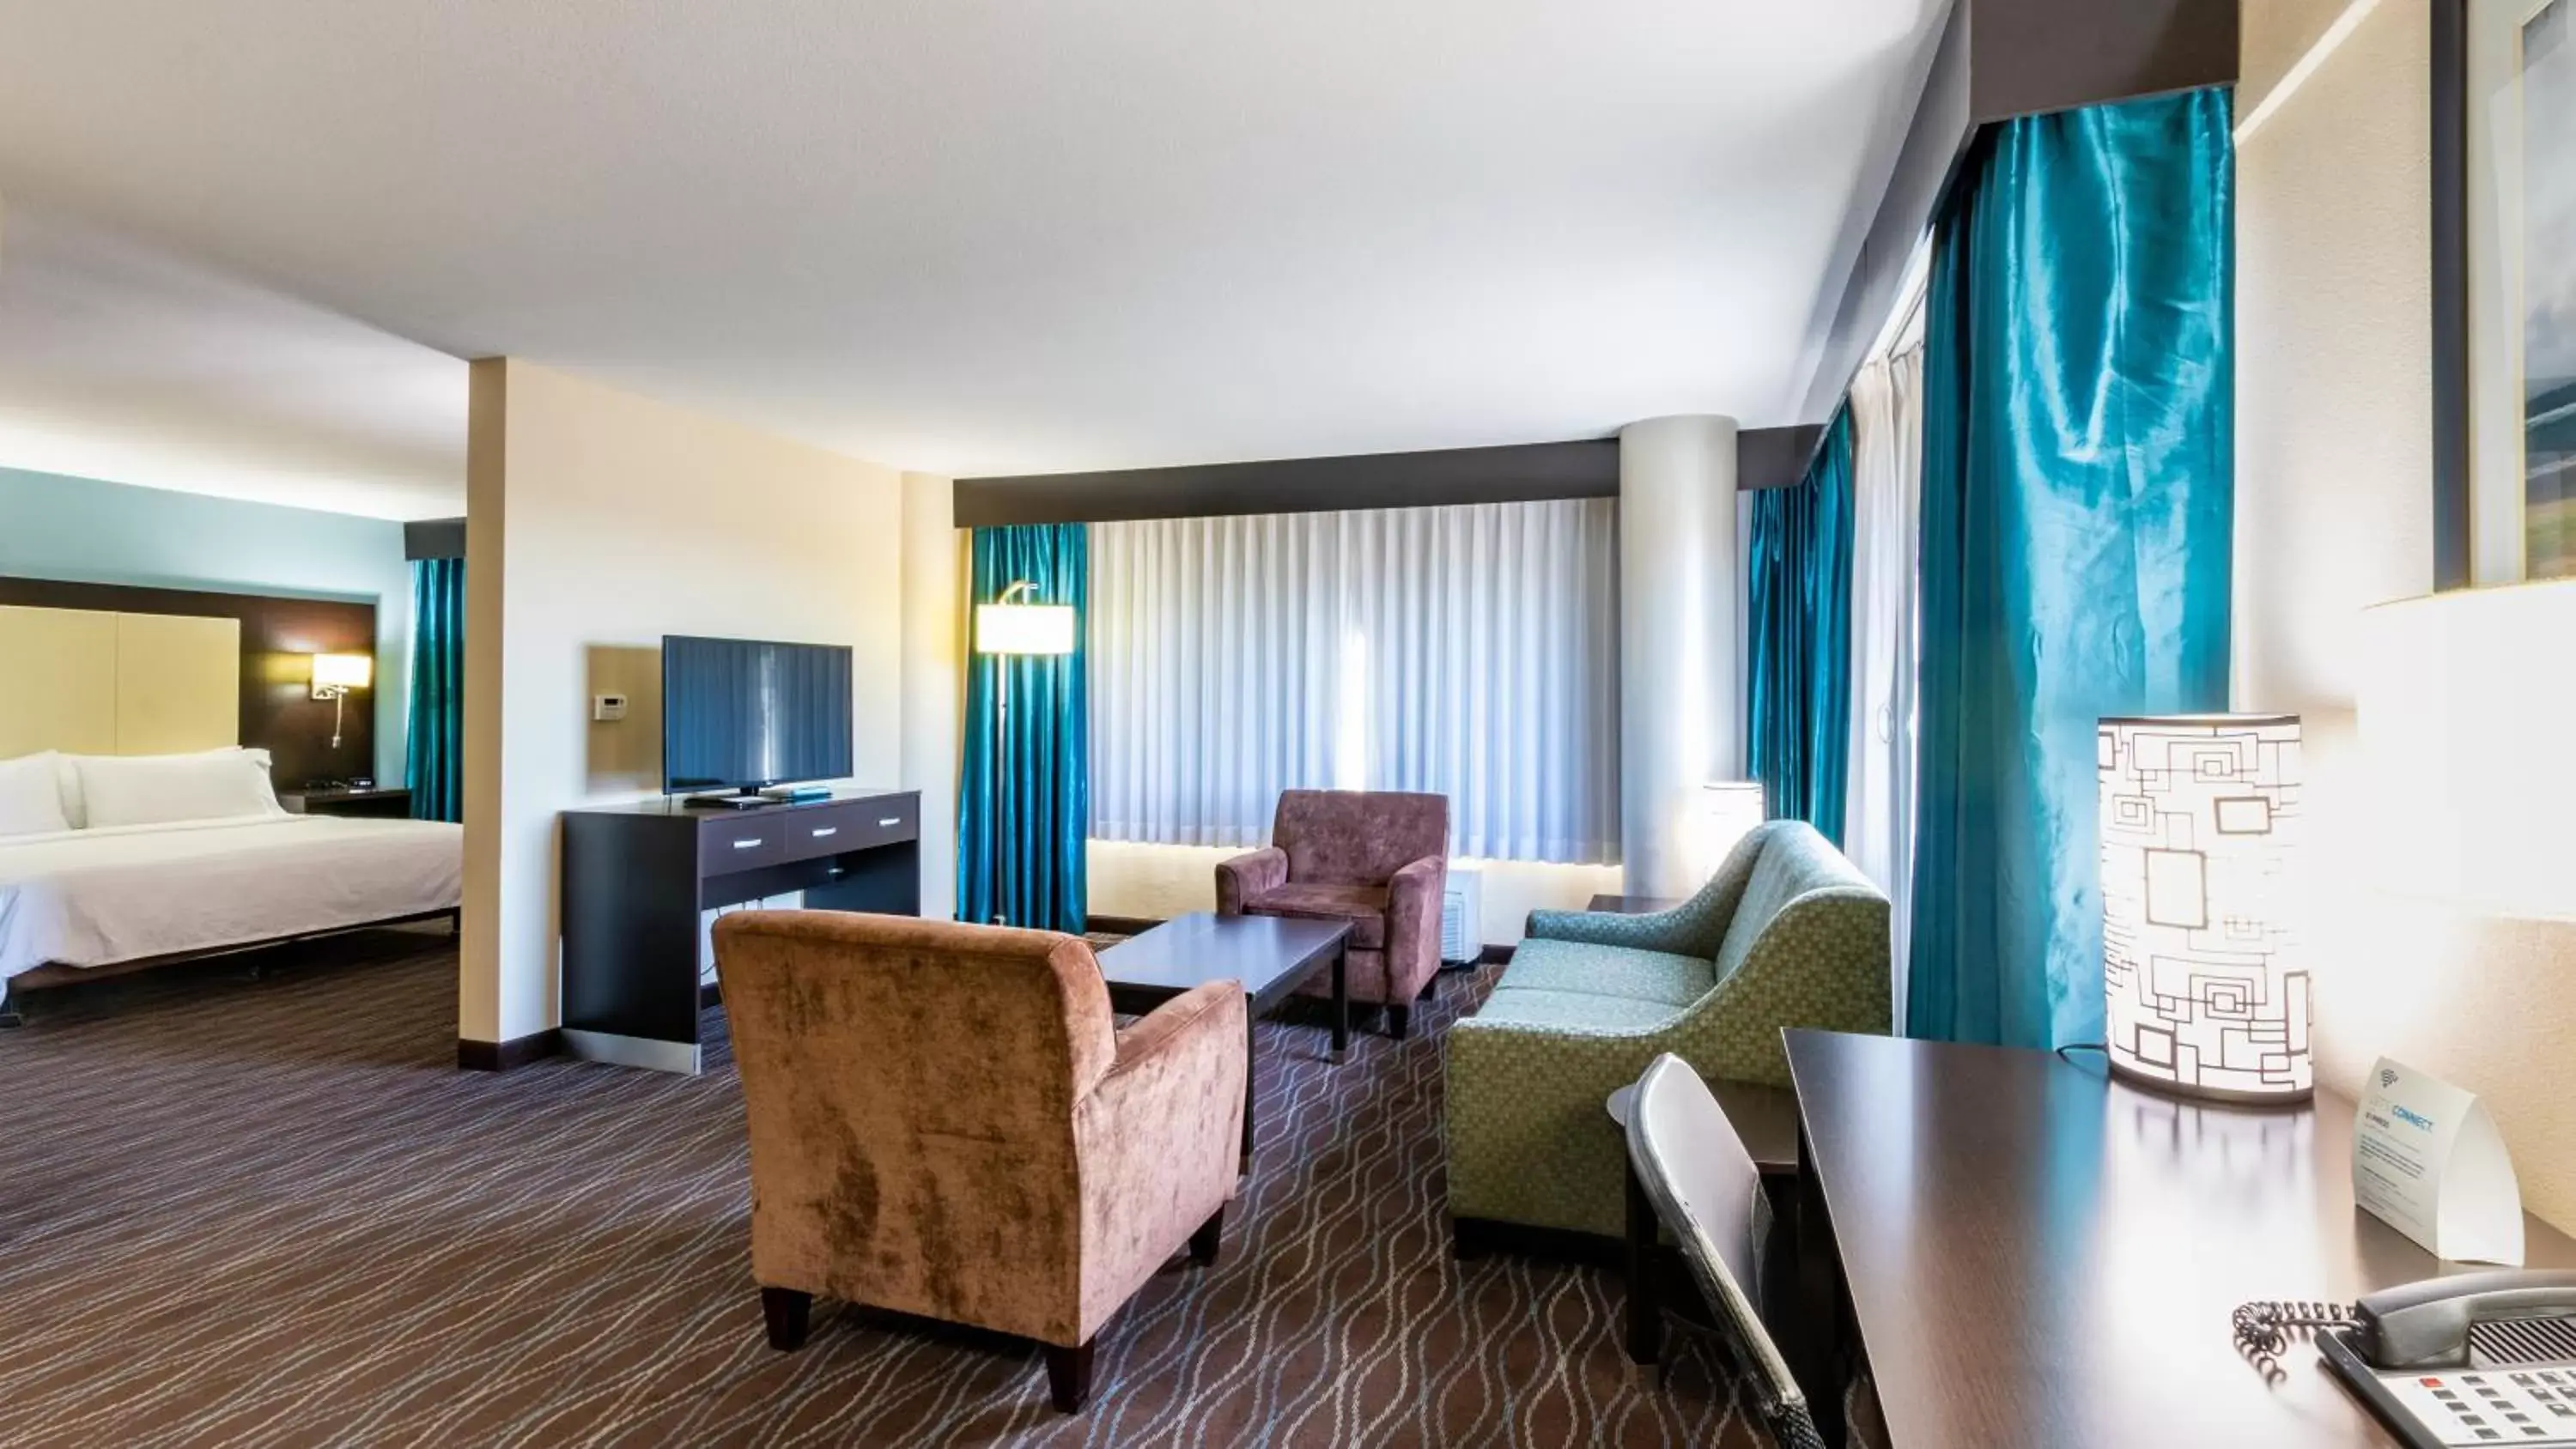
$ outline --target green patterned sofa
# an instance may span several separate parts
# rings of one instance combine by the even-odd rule
[[[1453,1027],[1446,1042],[1446,1121],[1449,1206],[1461,1253],[1475,1250],[1480,1225],[1496,1222],[1617,1239],[1623,1228],[1622,1138],[1603,1107],[1610,1092],[1635,1080],[1658,1054],[1670,1051],[1707,1077],[1789,1085],[1780,1031],[1791,1026],[1878,1033],[1891,1030],[1889,906],[1885,896],[1808,824],[1777,820],[1750,832],[1696,897],[1675,909],[1649,915],[1539,911],[1485,1006]]]

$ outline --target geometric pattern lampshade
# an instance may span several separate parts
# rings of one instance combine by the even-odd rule
[[[2203,715],[2101,720],[2098,738],[2106,1044],[2114,1074],[2165,1091],[2236,1101],[2293,1102],[2311,1095],[2310,978],[2298,948],[2288,870],[2302,813],[2300,721],[2296,716]]]

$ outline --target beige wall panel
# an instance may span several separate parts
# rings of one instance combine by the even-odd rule
[[[664,634],[694,634],[850,645],[855,652],[853,779],[870,785],[901,785],[905,513],[898,472],[514,360],[474,363],[468,446],[469,609],[465,740],[466,872],[459,1035],[477,1041],[514,1041],[558,1024],[558,837],[560,812],[583,803],[651,795],[659,786],[658,660]],[[626,692],[631,714],[618,724],[590,720],[592,694]]]
[[[116,754],[133,755],[192,752],[239,744],[241,660],[239,621],[232,619],[116,613]]]
[[[116,616],[100,612],[0,606],[0,759],[51,749],[82,753],[114,753],[116,746]]]
[[[2353,1092],[2382,1053],[2462,1084],[2486,1099],[2511,1151],[2526,1206],[2563,1228],[2576,1227],[2576,1117],[2565,1108],[2569,1063],[2576,1055],[2576,922],[2508,920],[2386,889],[2371,851],[2383,788],[2360,738],[2355,705],[2367,606],[2431,588],[2430,230],[2429,35],[2421,4],[2381,1],[2243,146],[2238,158],[2236,707],[2305,716],[2309,820],[2305,856],[2319,1084]],[[2280,77],[2344,7],[2324,0],[2254,0],[2245,7],[2243,107]],[[2566,768],[2554,759],[2529,762],[2534,771]]]

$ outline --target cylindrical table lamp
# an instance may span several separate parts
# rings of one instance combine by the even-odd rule
[[[2221,1100],[2290,1104],[2312,1094],[2309,975],[2299,954],[2284,873],[2301,814],[2301,730],[2297,716],[2201,715],[2100,720],[2098,741],[2106,1044],[2113,1074],[2159,1090]]]

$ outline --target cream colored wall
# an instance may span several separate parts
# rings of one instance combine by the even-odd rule
[[[2305,846],[2320,1081],[2350,1093],[2382,1053],[2455,1080],[2487,1097],[2513,1149],[2527,1205],[2562,1226],[2576,1227],[2576,1115],[2565,1104],[2566,1058],[2576,1043],[2576,926],[2485,920],[2373,890],[2359,854],[2372,783],[2359,755],[2353,712],[2362,608],[2430,589],[2429,34],[2420,5],[2381,2],[2239,147],[2236,706],[2300,712],[2306,721],[2309,811]],[[2250,115],[2345,7],[2336,0],[2246,0],[2240,115]]]
[[[589,722],[589,696],[613,688],[639,702],[658,695],[658,642],[668,632],[849,644],[855,651],[854,777],[868,784],[897,784],[902,777],[903,485],[897,472],[510,359],[474,363],[469,448],[466,924],[459,1035],[484,1042],[517,1039],[557,1025],[557,814],[584,801],[651,794],[658,727],[649,705],[614,727]]]
[[[1090,911],[1097,915],[1163,918],[1215,908],[1214,867],[1240,850],[1092,840],[1086,852]],[[1481,944],[1506,946],[1521,940],[1527,914],[1534,909],[1581,909],[1595,893],[1618,893],[1621,870],[1615,866],[1574,866],[1526,862],[1466,861],[1484,874]]]

